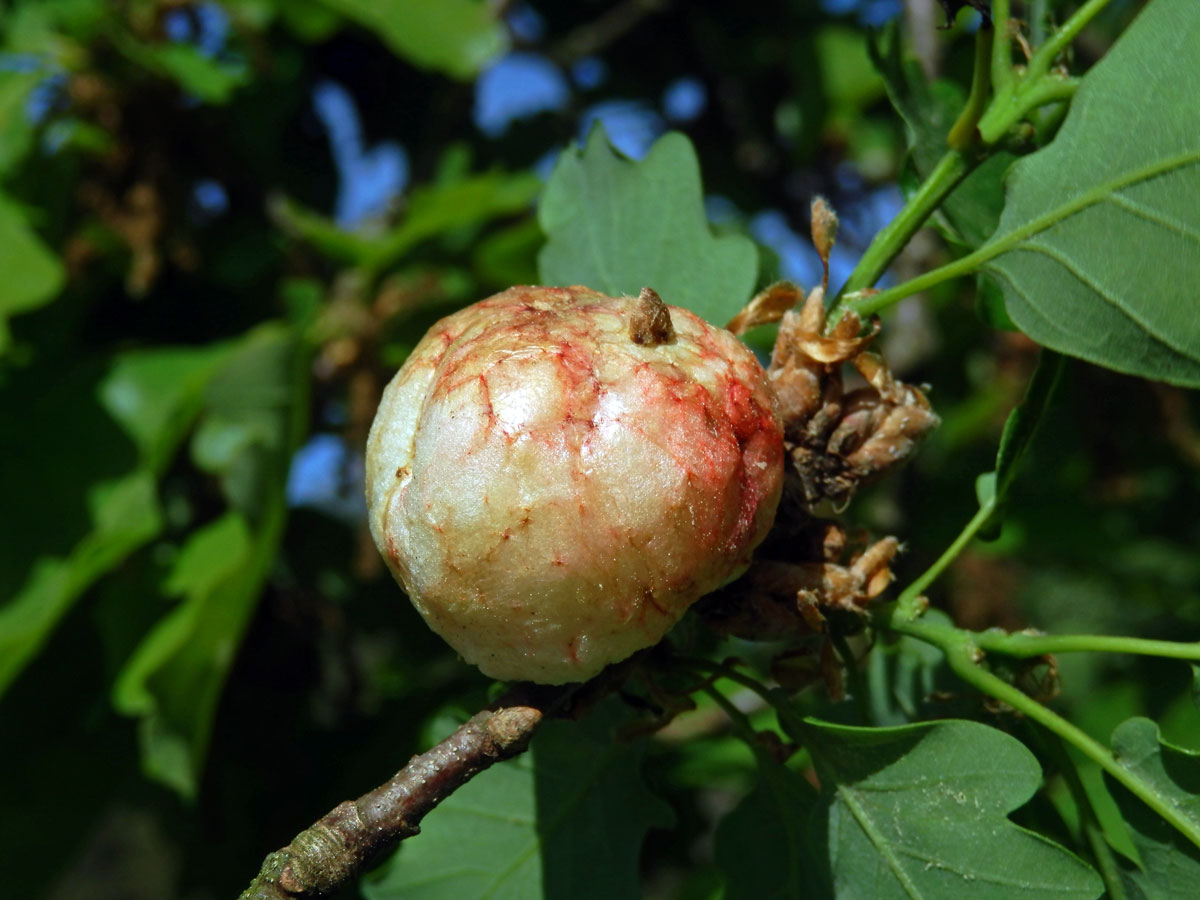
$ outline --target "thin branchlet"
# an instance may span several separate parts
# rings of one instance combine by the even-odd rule
[[[487,767],[522,753],[555,697],[542,691],[535,696],[508,695],[495,707],[478,713],[435,747],[417,756],[385,783],[354,801],[344,801],[278,851],[269,855],[256,877],[239,900],[280,900],[323,897],[357,876],[374,857],[418,832],[422,818],[455,790]]]

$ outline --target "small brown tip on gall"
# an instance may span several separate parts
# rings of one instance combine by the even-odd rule
[[[822,287],[827,287],[829,274],[829,260],[836,237],[839,223],[837,215],[824,198],[818,195],[813,198],[811,205],[811,231],[814,245],[822,261],[823,267]]]
[[[835,241],[839,223],[837,215],[824,197],[818,195],[813,198],[811,205],[811,230],[814,244],[819,254],[823,260],[828,260]]]
[[[636,344],[654,346],[668,343],[674,340],[675,335],[668,308],[657,293],[649,287],[643,287],[640,292],[635,309],[630,322],[630,339]]]

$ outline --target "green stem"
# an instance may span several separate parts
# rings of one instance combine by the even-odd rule
[[[927,289],[951,278],[970,274],[987,262],[1017,246],[1040,232],[1052,227],[1080,211],[1104,201],[1108,196],[1129,185],[1149,180],[1159,174],[1200,160],[1200,152],[1190,151],[1154,163],[1134,171],[1120,174],[1079,194],[1072,199],[986,243],[967,255],[892,288],[877,292],[843,297],[840,303],[865,318],[911,295]]]
[[[836,322],[847,307],[865,317],[946,279],[970,272],[979,262],[993,256],[996,250],[980,258],[973,254],[897,287],[849,301],[848,297],[873,286],[916,231],[983,157],[963,151],[979,140],[988,148],[996,144],[1033,110],[1048,103],[1071,98],[1079,81],[1048,74],[1054,59],[1110,0],[1088,0],[1035,54],[1025,72],[1018,77],[1012,69],[1009,0],[993,0],[994,32],[990,41],[977,36],[976,72],[968,105],[948,139],[950,147],[891,223],[879,232],[850,275],[827,319]],[[982,108],[989,84],[996,94],[986,109]],[[990,55],[982,51],[986,44],[990,44]]]
[[[1033,81],[1040,78],[1048,72],[1056,59],[1094,17],[1107,6],[1110,0],[1089,0],[1067,20],[1061,28],[1052,34],[1045,44],[1038,48],[1029,62],[1026,72],[1026,81]]]
[[[929,289],[944,281],[971,274],[983,262],[992,257],[993,253],[983,253],[979,250],[937,268],[933,269],[903,283],[874,293],[862,293],[855,296],[845,295],[840,303],[845,307],[854,310],[861,318],[866,318],[892,305],[909,296]]]
[[[1018,658],[1024,658],[1073,652],[1102,652],[1132,654],[1184,660],[1200,661],[1200,644],[1104,635],[1047,635],[1024,633],[1006,633],[999,631],[988,631],[974,634],[974,642],[980,649]]]
[[[1093,860],[1107,890],[1110,900],[1128,900],[1113,851],[1106,839],[1097,814],[1073,760],[1059,736],[1031,729],[1031,733],[1054,763],[1064,780],[1079,814],[1081,830],[1092,852]]]
[[[1070,99],[1077,88],[1080,80],[1057,74],[1046,74],[1034,80],[1026,79],[1014,83],[1001,93],[979,120],[978,128],[981,142],[990,147],[1004,139],[1018,123],[1027,118],[1038,108],[1048,103]]]
[[[990,672],[980,666],[982,652],[968,633],[956,629],[920,621],[908,621],[894,614],[890,624],[891,629],[937,646],[945,654],[948,665],[962,680],[993,698],[999,700],[1069,743],[1094,762],[1197,846],[1200,847],[1200,829],[1170,803],[1156,794],[1153,787],[1118,762],[1109,750],[1076,726]]]
[[[1006,88],[1013,79],[1012,52],[1012,36],[1010,30],[1010,8],[1009,0],[992,0],[992,20],[995,36],[991,46],[990,61],[992,83],[998,91]]]
[[[992,27],[981,25],[976,34],[974,67],[970,91],[966,104],[947,136],[947,144],[953,150],[966,151],[976,146],[979,141],[978,123],[990,99],[992,88],[992,76],[991,59],[994,33]]]
[[[891,222],[879,232],[852,272],[842,290],[843,296],[831,311],[830,320],[835,322],[845,304],[844,295],[869,287],[875,283],[913,235],[946,197],[976,165],[975,159],[958,150],[949,150],[938,162],[914,194]]]
[[[1030,29],[1029,39],[1034,46],[1040,46],[1044,40],[1046,29],[1046,12],[1047,0],[1032,0],[1027,13]]]
[[[995,510],[995,499],[988,499],[979,509],[953,542],[930,567],[906,587],[895,602],[894,607],[898,615],[907,620],[916,619],[923,611],[922,594],[932,582],[936,580],[973,539],[977,533],[987,522]]]

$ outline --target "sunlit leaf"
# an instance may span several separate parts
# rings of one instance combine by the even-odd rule
[[[119,675],[113,690],[113,704],[120,713],[138,718],[143,767],[147,774],[191,798],[207,745],[213,714],[239,635],[253,609],[260,584],[252,565],[252,538],[243,517],[232,513],[194,534],[184,546],[165,585],[165,593],[182,599],[145,637]]]
[[[698,159],[688,138],[673,132],[659,139],[640,163],[625,159],[611,147],[601,127],[594,128],[583,149],[569,149],[561,155],[545,191],[539,210],[539,220],[549,239],[538,260],[543,283],[553,285],[582,284],[611,295],[636,295],[644,285],[655,289],[667,303],[688,308],[712,323],[723,325],[748,301],[757,275],[757,255],[753,243],[741,235],[714,236],[705,217]]]
[[[1057,138],[1046,148],[1014,165],[1007,186],[1007,203],[997,232],[981,250],[984,268],[1001,282],[1010,316],[1027,335],[1049,347],[1119,371],[1189,386],[1200,386],[1200,316],[1196,315],[1196,285],[1200,272],[1200,107],[1194,100],[1199,85],[1195,60],[1200,58],[1200,5],[1191,0],[1157,0],[1149,4],[1103,59],[1085,75]]]
[[[228,357],[230,350],[226,343],[201,347],[159,348],[128,352],[117,357],[99,386],[98,393],[105,408],[136,442],[146,464],[154,471],[161,471],[201,408],[205,390],[220,364]]]
[[[65,275],[61,262],[31,229],[20,209],[0,193],[0,270],[3,274],[3,286],[0,290],[0,354],[4,353],[10,341],[8,319],[14,315],[39,307],[53,300],[62,286]]]
[[[1124,817],[1140,859],[1140,868],[1127,874],[1131,893],[1138,898],[1192,898],[1200,881],[1200,849],[1128,790],[1106,775],[1106,781]],[[1135,718],[1122,723],[1112,734],[1112,748],[1118,762],[1135,773],[1172,807],[1188,818],[1200,834],[1200,755],[1172,745],[1160,739],[1157,725],[1149,719]]]
[[[490,60],[506,49],[508,41],[506,31],[493,8],[481,0],[321,0],[329,7],[373,31],[393,52],[419,66],[436,69],[460,79],[470,79]]]
[[[185,92],[205,102],[216,104],[227,103],[235,90],[249,82],[249,73],[243,64],[231,63],[210,58],[190,44],[170,43],[154,48],[151,58],[155,64],[179,84]]]
[[[8,415],[0,416],[0,455],[8,463],[0,474],[0,485],[14,514],[4,518],[5,528],[0,534],[0,597],[11,591],[0,605],[0,694],[36,653],[74,602],[95,581],[160,532],[162,525],[156,483],[197,414],[204,390],[218,362],[228,351],[223,347],[161,348],[118,355],[99,377],[90,365],[63,374],[37,394],[19,381],[3,399],[15,406]]]
[[[1038,788],[1042,776],[1035,757],[1017,740],[979,723],[953,720],[893,728],[855,728],[807,720],[805,735],[828,806],[823,826],[834,897],[891,898],[961,898],[1066,897],[1093,898],[1102,894],[1103,884],[1091,868],[1058,845],[1009,821],[1006,815],[1024,804]]]
[[[483,223],[493,219],[527,210],[541,187],[541,182],[531,173],[489,172],[465,177],[448,182],[415,188],[410,194],[403,218],[395,227],[381,235],[364,235],[345,230],[327,218],[289,199],[278,198],[271,210],[283,227],[332,258],[380,269],[396,263],[408,250],[422,242],[453,230]]]
[[[544,724],[534,738],[529,753],[488,770],[455,792],[422,821],[420,837],[407,842],[362,885],[367,900],[524,900],[541,896],[604,900],[639,896],[638,861],[646,829],[670,825],[670,811],[643,786],[639,769],[644,745],[615,742],[612,732],[619,708],[610,703],[581,722],[551,721]],[[463,853],[463,840],[469,834],[470,853]]]
[[[0,175],[5,174],[24,158],[34,144],[34,127],[27,110],[31,93],[46,76],[42,71],[8,71],[0,70]]]
[[[39,651],[59,621],[85,589],[133,551],[158,533],[162,524],[157,500],[155,480],[149,472],[142,470],[121,478],[94,482],[86,497],[88,532],[66,555],[41,555],[28,570],[28,577],[0,607],[0,695]]]
[[[296,419],[303,414],[302,398],[296,395],[298,370],[295,343],[286,328],[268,325],[254,331],[229,351],[220,368],[204,386],[204,414],[193,441],[193,457],[219,477],[232,510],[188,537],[164,585],[164,592],[182,600],[150,629],[121,671],[113,689],[113,704],[121,713],[138,718],[143,770],[187,798],[194,797],[203,768],[217,706],[236,652],[277,556],[286,518],[284,491],[287,467],[296,439]]]

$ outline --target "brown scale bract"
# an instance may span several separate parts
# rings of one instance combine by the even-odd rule
[[[877,324],[864,333],[857,315],[848,311],[827,334],[824,330],[824,288],[816,287],[798,308],[783,313],[768,375],[785,423],[785,441],[803,504],[811,508],[826,499],[842,505],[859,487],[911,457],[920,441],[939,423],[921,389],[895,379],[879,356],[865,350],[878,331]],[[849,361],[865,379],[866,385],[846,393],[842,368]],[[776,285],[774,292],[803,298],[798,288]]]
[[[814,515],[824,504],[845,505],[857,488],[912,457],[919,442],[939,423],[921,389],[896,380],[880,357],[866,350],[878,331],[877,321],[865,332],[856,313],[847,311],[831,329],[826,329],[825,291],[828,277],[828,262],[837,230],[837,217],[822,198],[815,198],[812,210],[813,239],[827,275],[807,296],[795,285],[778,282],[757,295],[727,326],[737,335],[763,323],[780,323],[767,375],[783,422],[785,450],[789,459],[783,502],[776,523],[747,576],[706,599],[699,609],[713,628],[748,639],[785,640],[834,628],[844,633],[862,628],[868,604],[883,592],[892,579],[890,563],[901,547],[895,538],[885,538],[848,553],[846,535],[839,526]],[[843,378],[847,363],[857,369],[866,384],[847,393]],[[822,660],[833,660],[827,643],[819,645]],[[828,682],[834,681],[825,662],[820,663]]]
[[[579,286],[563,288],[515,287],[453,314],[433,327],[386,389],[367,444],[367,492],[372,532],[389,566],[427,622],[466,658],[492,677],[555,683],[583,680],[661,638],[695,600],[740,574],[772,524],[783,478],[783,435],[766,374],[737,338],[644,290],[639,298],[611,298]]]

